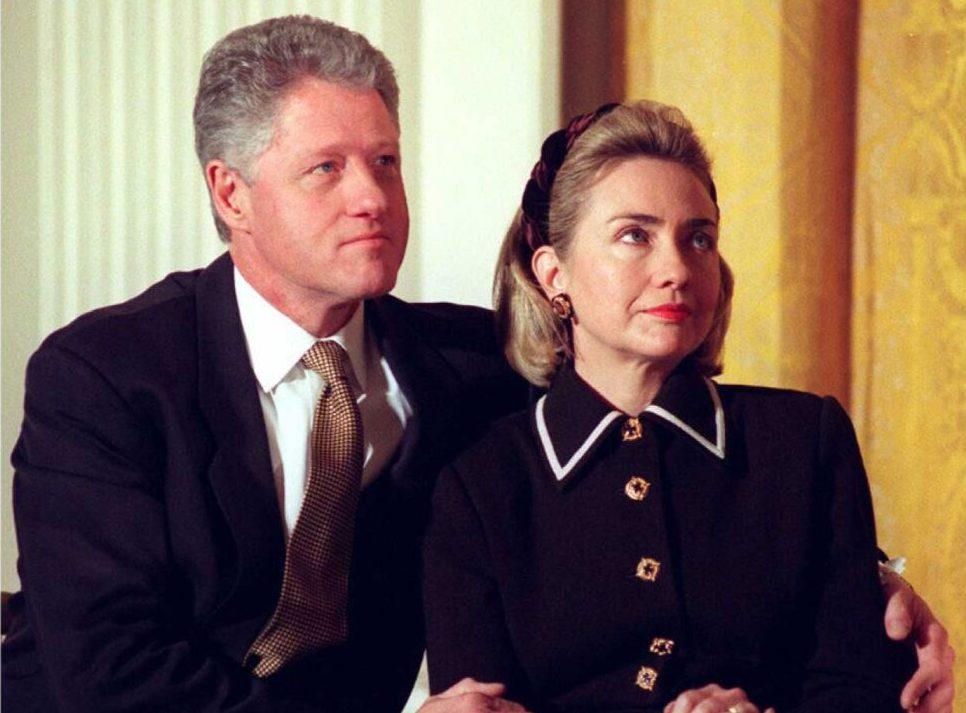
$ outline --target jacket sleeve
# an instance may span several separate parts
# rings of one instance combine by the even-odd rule
[[[431,518],[424,545],[424,596],[428,665],[431,691],[438,694],[466,676],[485,682],[500,682],[507,686],[506,698],[523,703],[527,697],[526,679],[514,653],[503,610],[500,594],[492,568],[480,517],[455,469],[449,466],[439,476],[433,498]]]
[[[901,686],[913,669],[912,655],[908,647],[890,641],[885,634],[883,599],[877,575],[877,552],[874,520],[869,487],[851,422],[839,403],[829,396],[823,403],[820,427],[819,461],[826,494],[824,512],[817,517],[816,529],[823,538],[818,578],[821,582],[816,601],[815,635],[811,655],[806,665],[802,703],[794,710],[804,713],[851,710],[876,711],[900,711],[899,696]]]
[[[162,437],[150,419],[128,404],[107,378],[77,353],[49,344],[36,353],[28,366],[24,425],[14,453],[14,508],[20,555],[19,565],[29,620],[46,679],[60,711],[154,711],[257,711],[294,712],[323,710],[323,706],[310,704],[306,692],[277,680],[257,680],[233,660],[208,645],[194,627],[185,578],[171,558],[162,487],[163,457]]]

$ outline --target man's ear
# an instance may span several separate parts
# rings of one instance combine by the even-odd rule
[[[250,215],[250,188],[237,170],[231,168],[220,159],[215,159],[208,162],[205,167],[205,176],[208,186],[212,203],[221,220],[234,232],[243,232],[248,230]]]
[[[531,269],[545,295],[550,299],[562,292],[566,292],[567,280],[567,274],[554,248],[548,245],[542,245],[534,253],[531,260]]]

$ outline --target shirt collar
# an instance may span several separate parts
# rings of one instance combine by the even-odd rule
[[[588,384],[579,377],[571,364],[566,364],[557,375],[549,391],[537,403],[534,410],[534,423],[546,460],[557,480],[562,480],[588,460],[594,450],[617,425],[623,423],[627,416],[612,406]],[[725,422],[723,410],[715,383],[685,364],[669,376],[653,401],[640,416],[664,420],[698,445],[723,460],[725,456]]]
[[[286,376],[299,361],[304,354],[318,339],[271,304],[248,283],[236,267],[234,271],[234,286],[240,317],[252,367],[259,385],[265,393],[270,393]],[[364,393],[367,379],[366,343],[364,313],[364,302],[360,302],[349,322],[340,330],[326,339],[339,343],[348,353],[357,386]]]

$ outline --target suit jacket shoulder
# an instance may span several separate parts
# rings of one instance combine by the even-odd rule
[[[124,341],[112,343],[112,347],[116,348],[125,342],[134,343],[136,337],[149,337],[154,334],[162,336],[170,332],[171,321],[164,318],[176,313],[189,313],[194,311],[195,289],[201,269],[189,272],[178,272],[170,274],[138,295],[120,303],[98,308],[81,315],[68,324],[50,334],[41,344],[41,348],[51,346],[85,352],[101,344],[104,339],[116,340],[118,336],[125,336]]]
[[[403,330],[407,336],[417,339],[421,345],[435,350],[445,357],[456,359],[473,359],[473,365],[497,370],[505,374],[509,373],[502,352],[501,346],[497,335],[492,311],[484,308],[448,303],[409,303],[388,295],[374,301],[378,308],[379,316],[392,330],[386,329],[398,337]]]
[[[27,370],[27,389],[31,390],[53,379],[52,371],[60,369],[89,368],[115,389],[124,401],[131,396],[130,390],[140,383],[163,385],[173,391],[196,388],[198,365],[198,319],[197,286],[202,273],[226,269],[217,261],[211,268],[189,272],[173,273],[129,300],[97,309],[82,315],[47,337],[30,359]]]
[[[777,414],[784,414],[784,418],[796,419],[817,416],[821,410],[825,401],[832,397],[824,397],[808,392],[782,388],[736,384],[718,384],[717,388],[726,410],[733,409],[761,410]]]
[[[453,455],[482,434],[489,423],[526,405],[528,386],[522,378],[510,369],[504,357],[491,312],[482,308],[442,303],[407,303],[387,295],[372,301],[367,308],[367,321],[372,317],[376,335],[383,353],[408,396],[421,404],[425,415],[432,414],[433,430],[440,428],[446,431],[447,444],[437,444]]]

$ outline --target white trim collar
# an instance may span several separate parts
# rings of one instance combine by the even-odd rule
[[[580,460],[595,443],[610,423],[623,414],[619,411],[611,411],[596,425],[587,438],[574,453],[565,465],[561,465],[551,440],[544,416],[544,404],[547,396],[543,395],[537,402],[535,412],[537,430],[548,462],[557,480],[562,481],[574,468]]]
[[[576,467],[587,453],[600,439],[608,427],[614,420],[626,416],[623,412],[616,410],[609,411],[594,427],[586,438],[565,464],[561,464],[547,427],[544,409],[547,393],[537,401],[535,408],[535,422],[537,431],[547,462],[558,482],[564,480]],[[695,429],[663,407],[652,404],[645,408],[644,412],[652,414],[675,426],[721,460],[725,460],[726,429],[723,408],[715,383],[707,377],[702,377],[709,392],[715,411],[714,415],[716,434],[713,444]]]
[[[725,456],[726,430],[723,409],[715,384],[710,378],[703,377],[710,394],[715,410],[716,443],[712,443],[689,425],[672,413],[661,407],[653,404],[646,407],[645,411],[660,417],[677,427],[719,458],[723,460]]]

